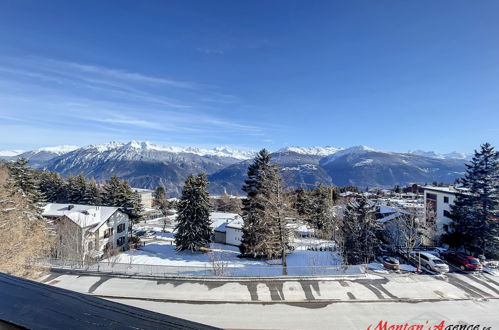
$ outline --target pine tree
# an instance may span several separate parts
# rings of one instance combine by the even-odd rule
[[[40,193],[39,188],[37,183],[36,172],[31,168],[27,166],[28,160],[24,158],[21,158],[16,161],[7,164],[10,174],[10,176],[13,181],[15,188],[27,198],[34,204],[42,202],[44,200],[44,196]]]
[[[451,217],[453,219],[451,226],[452,233],[443,238],[452,245],[462,245],[469,251],[478,254],[484,254],[494,257],[499,257],[499,222],[497,219],[499,215],[498,209],[499,205],[499,153],[490,144],[486,143],[481,146],[481,151],[476,151],[470,163],[466,165],[467,169],[464,178],[462,179],[463,185],[467,190],[457,195],[454,205],[451,206]]]
[[[103,204],[109,206],[124,206],[123,203],[126,199],[124,196],[126,194],[126,190],[125,186],[117,176],[114,174],[104,186],[102,200],[103,198]]]
[[[205,174],[203,173],[195,177],[191,173],[186,180],[182,191],[182,195],[178,203],[177,210],[178,212],[175,239],[177,250],[185,250],[196,251],[203,247],[207,246],[210,242],[211,234],[209,215],[210,206],[209,201],[209,195],[207,191],[208,182]]]
[[[139,223],[143,216],[144,209],[141,200],[140,194],[136,191],[131,191],[131,193],[127,195],[129,199],[125,202],[124,203],[125,206],[124,211],[128,214],[132,224],[136,224]]]
[[[38,177],[39,183],[39,187],[40,191],[43,195],[45,197],[45,201],[53,203],[63,203],[66,201],[65,194],[64,185],[64,181],[61,176],[57,173],[52,172],[45,170],[40,172]]]
[[[77,178],[70,174],[66,177],[65,184],[65,189],[64,187],[66,198],[66,202],[69,203],[73,203],[77,204],[79,201],[81,192],[80,191],[77,184],[76,179]]]
[[[243,190],[247,193],[247,197],[243,202],[243,217],[244,223],[242,231],[243,232],[240,250],[243,255],[250,257],[283,258],[283,263],[285,266],[285,257],[286,249],[289,237],[285,231],[285,208],[283,186],[283,181],[279,173],[277,165],[271,163],[271,155],[264,149],[258,153],[253,162],[248,168],[247,177]]]
[[[301,188],[296,191],[296,197],[295,206],[294,206],[297,211],[299,215],[307,217],[308,220],[313,213],[313,209],[312,190],[308,189]]]
[[[114,174],[104,186],[102,197],[102,201],[103,205],[120,207],[129,217],[133,225],[134,224],[139,223],[143,216],[143,208],[140,195],[138,192],[132,190],[127,180],[120,179]]]
[[[162,186],[158,186],[155,191],[154,196],[155,199],[159,200],[166,199],[166,192],[164,187]]]
[[[101,194],[96,182],[93,178],[87,183],[86,187],[82,202],[82,204],[91,205],[101,205],[102,201],[101,198]]]
[[[329,225],[331,221],[331,216],[330,208],[332,207],[332,203],[330,195],[330,190],[326,187],[320,184],[315,190],[314,188],[313,201],[314,208],[313,211],[313,217],[312,219],[315,226],[318,230],[322,230],[326,229]]]
[[[380,225],[375,219],[375,214],[376,210],[375,205],[366,198],[362,197],[363,198],[353,199],[347,204],[344,214],[344,221],[342,229],[342,240],[340,245],[343,261],[347,264],[357,264],[369,262],[374,259],[378,251],[380,241],[378,237]]]

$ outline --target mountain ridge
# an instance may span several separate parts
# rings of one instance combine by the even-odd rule
[[[128,180],[132,186],[139,188],[154,188],[160,185],[164,186],[171,196],[178,196],[188,174],[206,172],[211,183],[209,188],[210,192],[218,194],[226,191],[233,194],[240,194],[248,166],[255,154],[254,150],[241,150],[228,147],[218,147],[210,149],[183,147],[163,146],[141,141],[131,141],[127,143],[117,142],[75,148],[71,146],[41,148],[25,152],[16,156],[0,156],[5,160],[12,160],[21,157],[28,158],[30,166],[57,172],[64,176],[82,173],[88,178],[92,177],[99,181],[108,180],[113,174]],[[382,151],[363,146],[356,146],[348,148],[329,147],[290,147],[282,148],[272,153],[274,162],[279,164],[284,179],[288,187],[310,187],[318,184],[333,185],[351,185],[377,187],[392,187],[397,184],[420,183],[436,181],[451,182],[464,172],[464,160],[433,157],[411,153],[402,153]]]

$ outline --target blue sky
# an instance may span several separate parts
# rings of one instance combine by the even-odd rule
[[[422,149],[440,152],[471,151],[487,140],[499,148],[499,1],[124,1],[35,1],[9,0],[0,2],[0,149],[21,149],[64,144],[86,145],[111,141],[145,140],[168,145],[214,146],[225,145],[246,148],[328,145],[342,147],[361,144],[380,149],[395,151]]]

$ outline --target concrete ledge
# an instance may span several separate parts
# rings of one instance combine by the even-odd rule
[[[60,268],[51,268],[51,271],[56,273],[77,274],[81,274],[93,276],[106,276],[120,278],[145,279],[160,280],[172,280],[193,281],[200,282],[204,281],[209,282],[217,282],[221,281],[228,282],[238,282],[271,281],[293,281],[320,280],[324,281],[331,280],[336,281],[344,279],[346,280],[359,279],[375,279],[380,277],[366,273],[358,274],[330,275],[302,276],[281,276],[259,277],[254,277],[246,276],[242,277],[230,276],[219,277],[213,276],[202,276],[180,275],[167,275],[163,276],[151,275],[127,274],[123,274],[107,272],[101,272]]]

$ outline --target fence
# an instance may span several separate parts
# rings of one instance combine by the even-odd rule
[[[231,266],[230,264],[216,263],[202,267],[158,265],[142,264],[116,263],[104,261],[88,263],[77,261],[58,259],[49,259],[41,261],[42,264],[56,271],[95,272],[99,273],[136,276],[172,277],[179,276],[226,277],[265,277],[288,276],[330,276],[353,275],[359,275],[364,273],[365,267],[361,265],[317,266],[290,266],[285,268],[281,265],[255,266]]]

